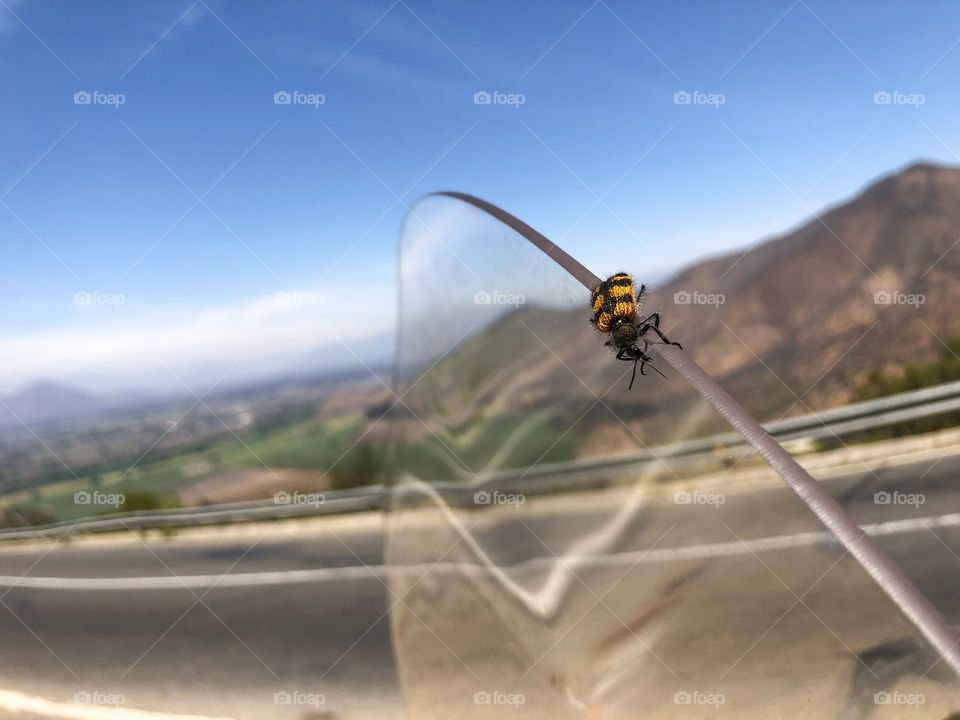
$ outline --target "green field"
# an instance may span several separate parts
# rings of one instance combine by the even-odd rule
[[[228,436],[201,450],[194,450],[152,461],[149,454],[129,470],[119,470],[41,485],[0,495],[0,510],[16,509],[25,515],[47,522],[76,519],[113,511],[110,507],[94,506],[75,503],[74,494],[80,491],[124,494],[152,506],[150,498],[160,505],[176,505],[178,493],[187,486],[228,471],[266,467],[330,471],[334,484],[360,484],[351,473],[377,471],[376,456],[372,464],[367,446],[362,442],[344,455],[367,426],[361,413],[325,421],[311,419],[264,431],[254,431],[240,438]],[[117,509],[142,509],[137,506]]]

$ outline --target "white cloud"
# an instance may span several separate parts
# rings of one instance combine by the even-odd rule
[[[198,377],[215,378],[228,369],[232,378],[263,376],[286,370],[301,368],[323,348],[338,350],[342,366],[361,364],[342,344],[363,345],[364,341],[388,333],[395,324],[394,295],[382,285],[375,287],[356,286],[331,292],[309,289],[280,292],[241,303],[204,308],[159,320],[155,309],[145,314],[143,305],[128,302],[121,306],[91,305],[78,309],[79,320],[73,326],[0,338],[0,389],[40,379],[86,379],[101,387],[132,385],[169,389],[178,387],[177,376],[192,385]]]

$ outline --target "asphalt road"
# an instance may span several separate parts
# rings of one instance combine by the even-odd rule
[[[234,718],[397,717],[398,700],[389,639],[387,590],[375,571],[366,572],[362,563],[378,564],[381,557],[380,519],[358,516],[355,529],[341,522],[249,526],[224,533],[205,531],[200,537],[100,539],[59,545],[0,548],[0,573],[7,576],[74,578],[152,579],[167,584],[147,589],[39,589],[17,586],[0,589],[0,665],[3,669],[0,687],[67,703],[89,700],[109,704],[122,698],[121,707]],[[281,578],[302,569],[346,567],[363,571],[344,580],[260,585],[218,586],[226,572],[238,577],[280,573]],[[205,587],[185,587],[182,578],[206,577]]]
[[[226,718],[393,718],[403,716],[400,685],[411,717],[591,717],[666,717],[943,718],[959,708],[957,687],[870,579],[827,536],[798,500],[771,479],[730,485],[669,485],[633,494],[623,491],[581,493],[452,512],[424,509],[401,513],[388,524],[389,564],[382,551],[384,531],[377,517],[364,515],[180,534],[170,539],[130,537],[0,548],[0,718],[111,716],[102,706]],[[959,456],[869,471],[855,470],[826,482],[830,489],[955,624],[960,624],[960,460]],[[392,642],[387,610],[393,605],[397,643]],[[11,711],[22,700],[39,713]],[[39,698],[59,703],[41,714]]]

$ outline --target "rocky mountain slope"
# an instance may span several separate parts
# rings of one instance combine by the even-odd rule
[[[941,351],[942,341],[960,334],[960,314],[955,311],[960,296],[960,169],[918,163],[874,183],[853,199],[825,211],[796,230],[753,247],[691,266],[654,294],[654,303],[662,307],[666,322],[701,363],[755,410],[766,417],[787,410],[800,395],[805,406],[820,408],[843,403],[864,374],[873,368],[891,369]]]

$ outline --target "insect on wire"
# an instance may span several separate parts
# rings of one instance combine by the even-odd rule
[[[637,322],[637,316],[645,295],[646,285],[642,283],[635,295],[633,277],[627,273],[620,272],[613,275],[595,287],[592,293],[592,316],[590,320],[602,334],[610,334],[610,339],[604,344],[617,350],[616,359],[635,363],[628,388],[632,390],[639,362],[641,375],[646,375],[645,369],[647,365],[663,377],[667,377],[652,363],[652,359],[646,352],[649,344],[643,335],[652,329],[663,342],[682,348],[680,344],[669,340],[659,329],[660,315],[656,312]]]

